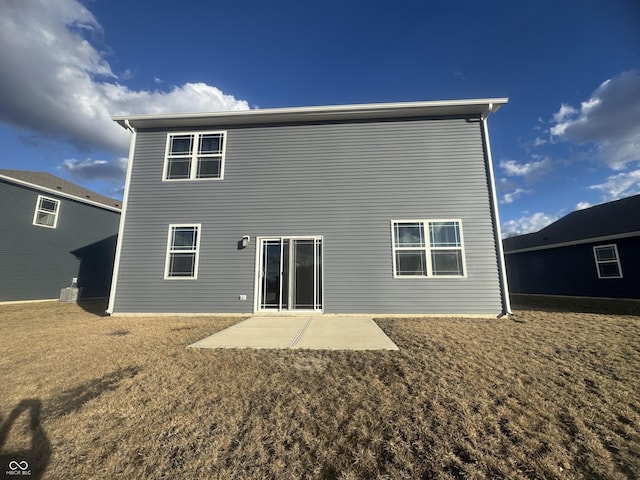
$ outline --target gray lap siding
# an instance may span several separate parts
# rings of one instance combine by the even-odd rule
[[[217,126],[210,129],[227,131],[224,181],[162,182],[162,175],[167,131],[139,131],[133,160],[114,312],[253,312],[257,237],[306,235],[323,236],[324,284],[325,313],[501,313],[501,302],[498,271],[481,126],[478,120],[459,119],[415,120],[224,128]],[[467,270],[467,278],[393,279],[390,221],[404,219],[462,219]],[[177,223],[202,224],[198,280],[164,280],[168,225]],[[244,234],[251,237],[250,247],[238,251],[237,244]],[[247,301],[239,301],[239,295],[247,295]]]

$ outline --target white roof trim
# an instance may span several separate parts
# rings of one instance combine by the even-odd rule
[[[230,125],[295,122],[302,121],[346,120],[384,118],[397,118],[415,116],[481,115],[483,118],[495,111],[508,102],[508,98],[488,98],[481,99],[388,103],[320,106],[229,111],[198,113],[166,114],[113,116],[112,119],[123,127],[128,129],[127,122],[132,128],[177,127],[186,127],[209,126],[219,124]]]
[[[611,235],[596,237],[566,242],[552,244],[532,247],[515,250],[505,251],[505,255],[550,249],[592,243],[628,238],[640,236],[640,231],[623,233]]]
[[[40,191],[50,193],[59,196],[74,200],[75,201],[87,204],[101,208],[117,212],[121,212],[120,208],[115,207],[73,195],[60,190],[50,188],[28,182],[8,176],[0,174],[0,179],[24,186],[26,186]]]

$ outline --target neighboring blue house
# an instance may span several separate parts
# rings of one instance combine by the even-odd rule
[[[107,297],[110,287],[121,206],[119,201],[100,195],[48,173],[0,169],[0,250],[0,302],[34,300],[59,299],[61,288],[68,287],[76,277],[83,297]]]
[[[640,299],[640,194],[631,197],[573,212],[544,228],[538,232],[504,239],[504,245],[510,293],[525,294]]]
[[[255,313],[259,312],[403,314],[465,314],[498,315],[509,310],[486,117],[507,102],[506,98],[472,100],[289,108],[230,112],[113,117],[133,134],[109,309],[109,314],[171,312],[196,313]]]

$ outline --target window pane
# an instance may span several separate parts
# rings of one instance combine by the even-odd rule
[[[396,246],[401,247],[425,247],[424,232],[422,223],[397,223],[395,226],[395,238]]]
[[[430,225],[430,239],[432,247],[447,247],[460,246],[460,239],[458,222],[432,222]]]
[[[432,252],[432,261],[433,275],[444,276],[450,275],[459,276],[464,276],[462,260],[462,252],[458,250],[436,250]]]
[[[194,276],[195,258],[195,253],[172,253],[170,257],[169,277],[190,277]]]
[[[173,227],[173,236],[171,250],[194,250],[196,247],[197,233],[197,229],[194,227]]]
[[[424,251],[398,251],[396,254],[396,263],[397,275],[418,275],[425,276],[427,275],[426,268],[426,259]]]
[[[598,261],[607,261],[616,260],[616,254],[615,250],[613,246],[606,246],[604,247],[596,247],[596,254]]]
[[[209,135],[201,135],[200,139],[199,149],[198,154],[222,154],[222,134],[211,134]]]
[[[204,157],[202,158],[198,158],[198,163],[197,178],[220,178],[220,158],[216,157]]]
[[[39,225],[53,226],[55,222],[55,215],[51,213],[42,212],[38,212],[37,217],[36,223]]]
[[[171,142],[170,155],[191,155],[192,149],[193,135],[178,135],[172,137]]]
[[[50,200],[42,198],[40,202],[40,209],[43,210],[50,212],[55,213],[57,209],[57,202]]]
[[[615,277],[620,277],[621,275],[617,262],[609,262],[603,263],[598,264],[598,268],[600,273],[600,277],[606,277],[604,278]]]
[[[167,179],[188,179],[190,176],[190,168],[191,160],[188,158],[169,158],[168,161],[167,175]]]

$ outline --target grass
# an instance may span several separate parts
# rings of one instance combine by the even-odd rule
[[[104,318],[74,305],[55,303],[0,306],[0,475],[10,460],[28,459],[34,478],[67,478],[340,479],[563,478],[634,479],[640,470],[640,317],[533,311],[518,311],[517,320],[437,319],[385,319],[378,322],[401,351],[358,352],[275,350],[194,350],[184,346],[232,324],[239,319],[203,317]]]

